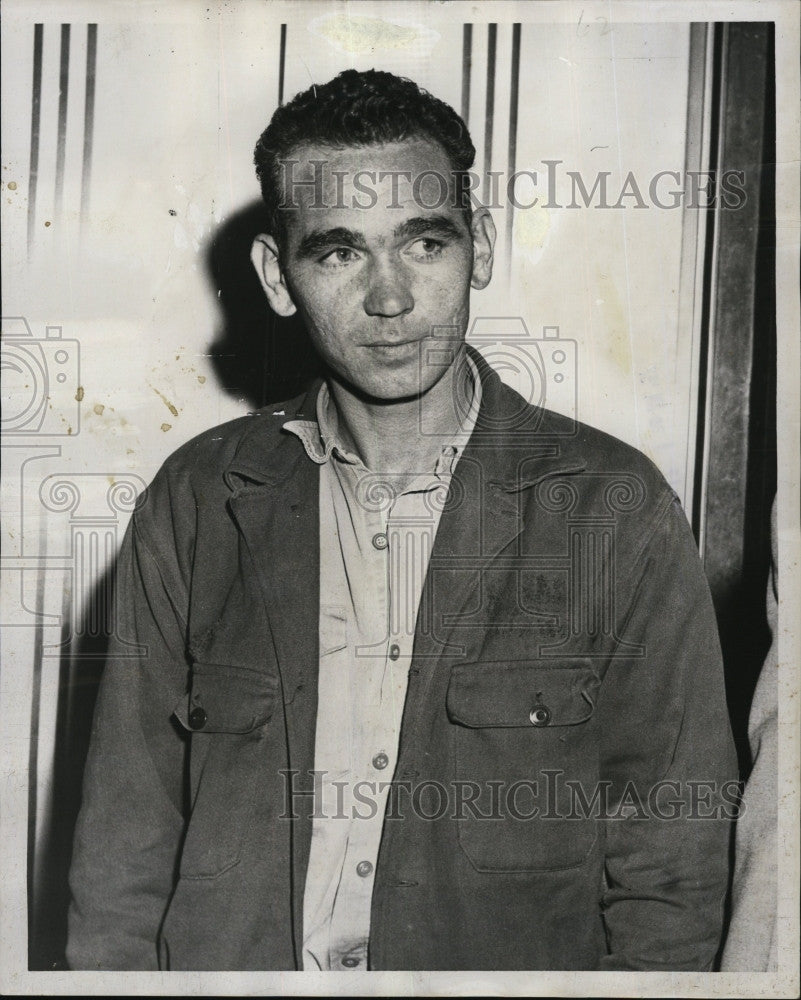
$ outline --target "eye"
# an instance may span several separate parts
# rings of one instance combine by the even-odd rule
[[[320,260],[320,263],[330,266],[350,263],[358,259],[356,251],[349,247],[338,247],[326,253]]]
[[[447,245],[441,240],[430,237],[423,237],[414,241],[409,248],[411,255],[419,259],[430,259],[439,256]]]

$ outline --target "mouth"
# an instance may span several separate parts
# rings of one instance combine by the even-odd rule
[[[380,349],[396,349],[419,344],[419,339],[408,339],[400,341],[395,340],[389,341],[384,341],[370,342],[363,345],[369,348]]]

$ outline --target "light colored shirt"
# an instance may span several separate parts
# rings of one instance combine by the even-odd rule
[[[300,437],[309,458],[319,464],[320,592],[318,706],[315,745],[315,809],[303,907],[303,969],[308,970],[363,970],[367,968],[372,891],[388,793],[395,765],[418,610],[433,544],[452,474],[474,427],[481,398],[481,383],[474,363],[466,353],[467,403],[459,432],[441,447],[434,469],[397,479],[369,471],[358,457],[341,446],[336,410],[325,383],[317,398],[317,421],[291,421],[283,426]]]

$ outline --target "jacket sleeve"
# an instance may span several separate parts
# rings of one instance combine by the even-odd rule
[[[69,914],[67,960],[73,970],[157,970],[157,933],[171,894],[183,830],[183,786],[185,744],[171,715],[187,685],[187,665],[185,653],[185,586],[178,572],[170,531],[155,533],[158,543],[146,542],[138,517],[140,508],[129,526],[119,556],[116,573],[113,636],[98,695],[84,780],[82,803],[75,834],[70,880],[72,899]]]
[[[602,732],[602,778],[609,783],[610,804],[605,825],[605,882],[602,905],[609,954],[601,960],[601,968],[611,970],[711,970],[719,946],[728,879],[730,830],[736,796],[737,767],[726,704],[721,654],[714,611],[694,540],[678,501],[672,494],[655,519],[654,529],[636,560],[636,568],[619,587],[625,601],[619,648],[606,673],[599,700]]]

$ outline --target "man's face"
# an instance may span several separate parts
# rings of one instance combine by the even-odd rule
[[[280,253],[272,237],[260,237],[254,245],[254,260],[273,308],[282,315],[300,312],[315,347],[338,381],[364,395],[387,402],[427,393],[447,369],[438,350],[436,363],[426,363],[426,340],[451,338],[454,355],[465,336],[469,314],[469,287],[483,288],[490,279],[494,230],[487,210],[476,210],[471,224],[454,199],[452,169],[443,148],[427,139],[410,139],[402,142],[359,148],[302,147],[292,154],[295,184],[285,200],[299,207],[284,211],[287,232]],[[322,196],[311,187],[296,182],[314,177],[314,160],[322,161]],[[447,183],[447,198],[442,184],[435,173]]]

